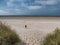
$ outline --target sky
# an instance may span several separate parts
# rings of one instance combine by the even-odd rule
[[[60,13],[60,0],[0,0],[0,15],[41,15],[39,16],[44,15],[49,15],[47,16],[52,15],[56,16],[55,15],[57,16],[58,15],[59,17]]]

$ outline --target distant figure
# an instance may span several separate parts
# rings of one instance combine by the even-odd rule
[[[27,28],[27,25],[25,25],[25,28]]]

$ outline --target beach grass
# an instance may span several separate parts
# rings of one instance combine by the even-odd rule
[[[56,28],[54,32],[51,34],[47,35],[44,41],[43,40],[43,45],[60,45],[60,29],[58,28]]]
[[[0,45],[22,45],[22,42],[16,32],[10,28],[10,27],[6,25],[1,22],[0,23]]]

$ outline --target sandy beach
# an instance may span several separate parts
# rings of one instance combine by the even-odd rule
[[[0,18],[0,22],[1,21],[6,24],[7,24],[8,26],[9,24],[12,29],[16,29],[15,30],[20,37],[22,41],[23,41],[28,45],[41,45],[43,38],[48,34],[53,32],[56,28],[56,27],[60,28],[60,17],[11,17],[13,18],[9,17],[10,18],[7,17],[5,18]],[[27,28],[25,28],[25,25],[27,25]]]

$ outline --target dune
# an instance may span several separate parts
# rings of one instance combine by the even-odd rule
[[[0,22],[1,21],[6,24],[9,25],[12,29],[16,29],[15,30],[20,37],[22,41],[23,41],[28,45],[41,45],[43,40],[46,35],[53,32],[56,27],[60,28],[60,18],[58,17],[13,17],[7,18],[9,17],[5,18],[0,18]],[[27,25],[27,28],[25,28],[25,25]]]

